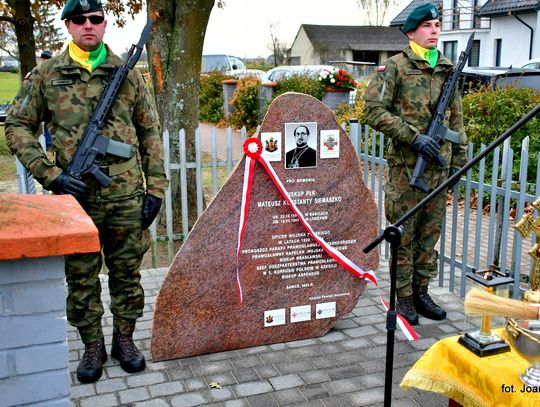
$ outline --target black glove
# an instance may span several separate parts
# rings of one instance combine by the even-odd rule
[[[143,200],[142,221],[142,225],[143,229],[148,228],[152,223],[159,212],[161,205],[162,199],[156,197],[150,194],[146,194]]]
[[[73,177],[63,172],[56,178],[52,181],[48,187],[49,190],[58,195],[70,194],[76,197],[80,195],[88,192],[88,186],[84,182]]]
[[[433,160],[438,157],[440,148],[437,142],[433,139],[425,134],[419,133],[414,141],[411,146],[415,151],[423,156],[427,159]]]

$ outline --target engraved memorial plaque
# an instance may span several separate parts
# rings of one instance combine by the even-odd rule
[[[245,156],[220,191],[199,219],[173,261],[156,301],[151,346],[152,357],[156,361],[320,336],[328,332],[340,317],[350,312],[357,302],[367,283],[347,271],[323,249],[302,224],[261,163],[255,162],[248,210],[240,252],[237,256],[245,161]],[[378,264],[377,250],[364,254],[362,248],[375,238],[377,230],[377,210],[370,192],[363,183],[359,160],[348,136],[336,123],[333,112],[312,96],[287,92],[273,101],[261,127],[262,155],[272,167],[292,201],[318,236],[364,270],[375,270]],[[292,151],[290,156],[295,165],[286,166],[286,153]],[[239,286],[243,294],[243,302],[239,300]]]

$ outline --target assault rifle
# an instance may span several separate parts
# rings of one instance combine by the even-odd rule
[[[445,112],[451,100],[459,77],[470,54],[475,33],[473,32],[470,36],[465,50],[460,55],[458,62],[454,68],[449,74],[443,86],[442,91],[433,116],[429,125],[426,135],[434,139],[440,146],[447,140],[453,143],[460,143],[460,134],[447,128],[443,125]],[[422,177],[424,173],[428,160],[423,156],[419,155],[410,181],[410,185],[415,187],[426,193],[429,192],[428,186]],[[442,167],[448,163],[439,152],[437,160]]]
[[[139,41],[136,45],[132,45],[124,64],[116,66],[108,82],[104,87],[95,110],[77,148],[73,157],[67,166],[67,173],[74,178],[81,180],[85,174],[90,174],[104,187],[108,187],[112,181],[109,175],[102,171],[99,166],[97,160],[109,154],[128,159],[134,154],[132,145],[112,140],[102,134],[102,130],[112,106],[117,98],[119,91],[130,70],[134,68],[141,54],[148,37],[153,21],[149,20],[144,28]]]

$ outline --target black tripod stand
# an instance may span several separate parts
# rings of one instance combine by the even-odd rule
[[[380,235],[362,250],[366,253],[370,252],[384,240],[390,243],[391,247],[390,280],[390,300],[386,326],[387,332],[386,362],[384,400],[384,406],[391,406],[391,394],[393,367],[394,339],[396,326],[397,314],[395,307],[396,276],[397,258],[397,253],[399,249],[402,233],[402,225],[439,193],[445,191],[459,181],[462,175],[484,158],[492,151],[537,114],[540,110],[540,103],[479,154],[424,198],[393,224],[388,226]]]

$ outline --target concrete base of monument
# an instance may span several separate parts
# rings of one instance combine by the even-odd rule
[[[350,312],[356,304],[367,283],[350,273],[333,258],[309,232],[307,228],[363,270],[375,270],[379,262],[376,249],[366,255],[362,250],[377,234],[377,209],[370,192],[363,182],[358,158],[348,135],[337,125],[332,111],[314,98],[305,94],[287,93],[274,100],[262,124],[259,136],[265,150],[263,154],[286,190],[289,198],[303,215],[306,223],[301,222],[262,164],[255,162],[246,222],[239,257],[237,253],[244,182],[245,157],[194,226],[189,236],[175,257],[158,295],[154,315],[151,351],[154,361],[164,360],[320,336],[329,331],[339,318]],[[298,160],[299,166],[289,166],[286,152],[304,148],[302,138],[307,139],[308,146],[317,152],[309,161]],[[243,302],[239,301],[239,285],[243,294]]]

